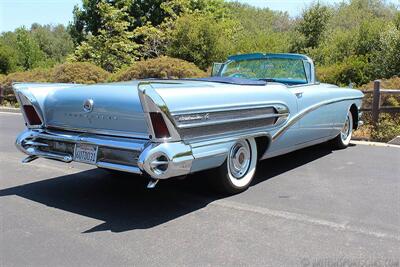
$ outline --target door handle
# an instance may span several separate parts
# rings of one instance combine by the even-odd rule
[[[295,94],[297,98],[301,98],[302,97],[304,92],[302,91],[297,91],[299,92],[295,92]]]

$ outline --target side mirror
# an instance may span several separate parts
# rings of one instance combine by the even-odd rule
[[[219,73],[224,64],[225,63],[213,63],[211,72],[211,76],[213,77],[218,76]]]

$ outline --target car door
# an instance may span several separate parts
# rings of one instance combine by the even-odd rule
[[[324,90],[323,86],[319,84],[294,86],[289,89],[296,96],[298,105],[298,114],[300,114],[299,127],[297,134],[297,144],[309,142],[328,137],[331,133],[332,129],[332,125],[334,114],[333,106],[322,104],[327,102],[331,97],[328,90]],[[319,107],[314,110],[313,107]]]

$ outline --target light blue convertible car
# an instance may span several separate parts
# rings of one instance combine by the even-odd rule
[[[182,176],[209,169],[215,169],[214,181],[223,192],[238,193],[248,188],[255,174],[256,166],[260,160],[273,157],[312,145],[328,141],[337,148],[344,148],[349,145],[353,130],[359,126],[360,109],[363,95],[360,91],[321,83],[316,80],[313,61],[306,56],[295,54],[258,54],[232,55],[225,63],[214,65],[213,77],[200,79],[164,80],[141,80],[119,83],[90,85],[70,84],[35,84],[17,83],[13,86],[26,122],[27,129],[19,135],[16,141],[17,148],[29,156],[22,161],[26,163],[40,157],[67,162],[76,161],[94,165],[101,168],[149,176],[149,188],[153,187],[161,179]]]

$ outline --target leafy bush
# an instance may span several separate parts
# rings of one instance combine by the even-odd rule
[[[18,72],[12,73],[6,76],[1,82],[1,86],[5,88],[6,89],[10,89],[13,82],[47,82],[51,81],[52,74],[52,70],[50,69],[44,69],[38,68],[40,69],[29,70],[31,71]]]
[[[51,70],[47,69],[36,69],[29,71],[12,73],[2,78],[0,78],[0,87],[4,90],[3,93],[6,98],[7,101],[14,103],[16,103],[16,99],[13,95],[12,84],[14,82],[48,82],[51,76]]]
[[[90,84],[104,82],[108,80],[110,74],[102,69],[90,63],[83,63],[66,63],[50,69],[44,69],[40,68],[28,71],[12,73],[6,76],[0,74],[0,87],[4,90],[3,94],[7,97],[8,101],[12,103],[16,103],[16,99],[13,96],[12,83],[17,82],[48,82],[77,83],[81,83]]]
[[[400,116],[398,115],[392,114],[394,115],[388,114],[380,114],[380,118],[378,124],[372,129],[371,134],[371,138],[374,140],[378,141],[387,142],[391,140],[397,136],[400,136]]]
[[[83,83],[88,84],[99,83],[107,81],[109,77],[109,73],[93,64],[86,62],[78,62],[74,63],[67,63],[54,67],[51,79],[52,82],[73,83]]]
[[[179,59],[164,56],[158,58],[141,61],[136,63],[130,67],[120,71],[115,74],[112,80],[117,81],[126,81],[134,79],[153,78],[159,78],[163,79],[168,78],[184,78],[205,77],[206,73],[199,69],[195,64]]]
[[[367,83],[371,78],[371,68],[368,61],[365,57],[357,56],[351,56],[343,61],[343,62],[328,66],[317,67],[317,75],[320,81],[323,82],[339,85],[346,86],[352,83],[356,85],[361,85]]]

